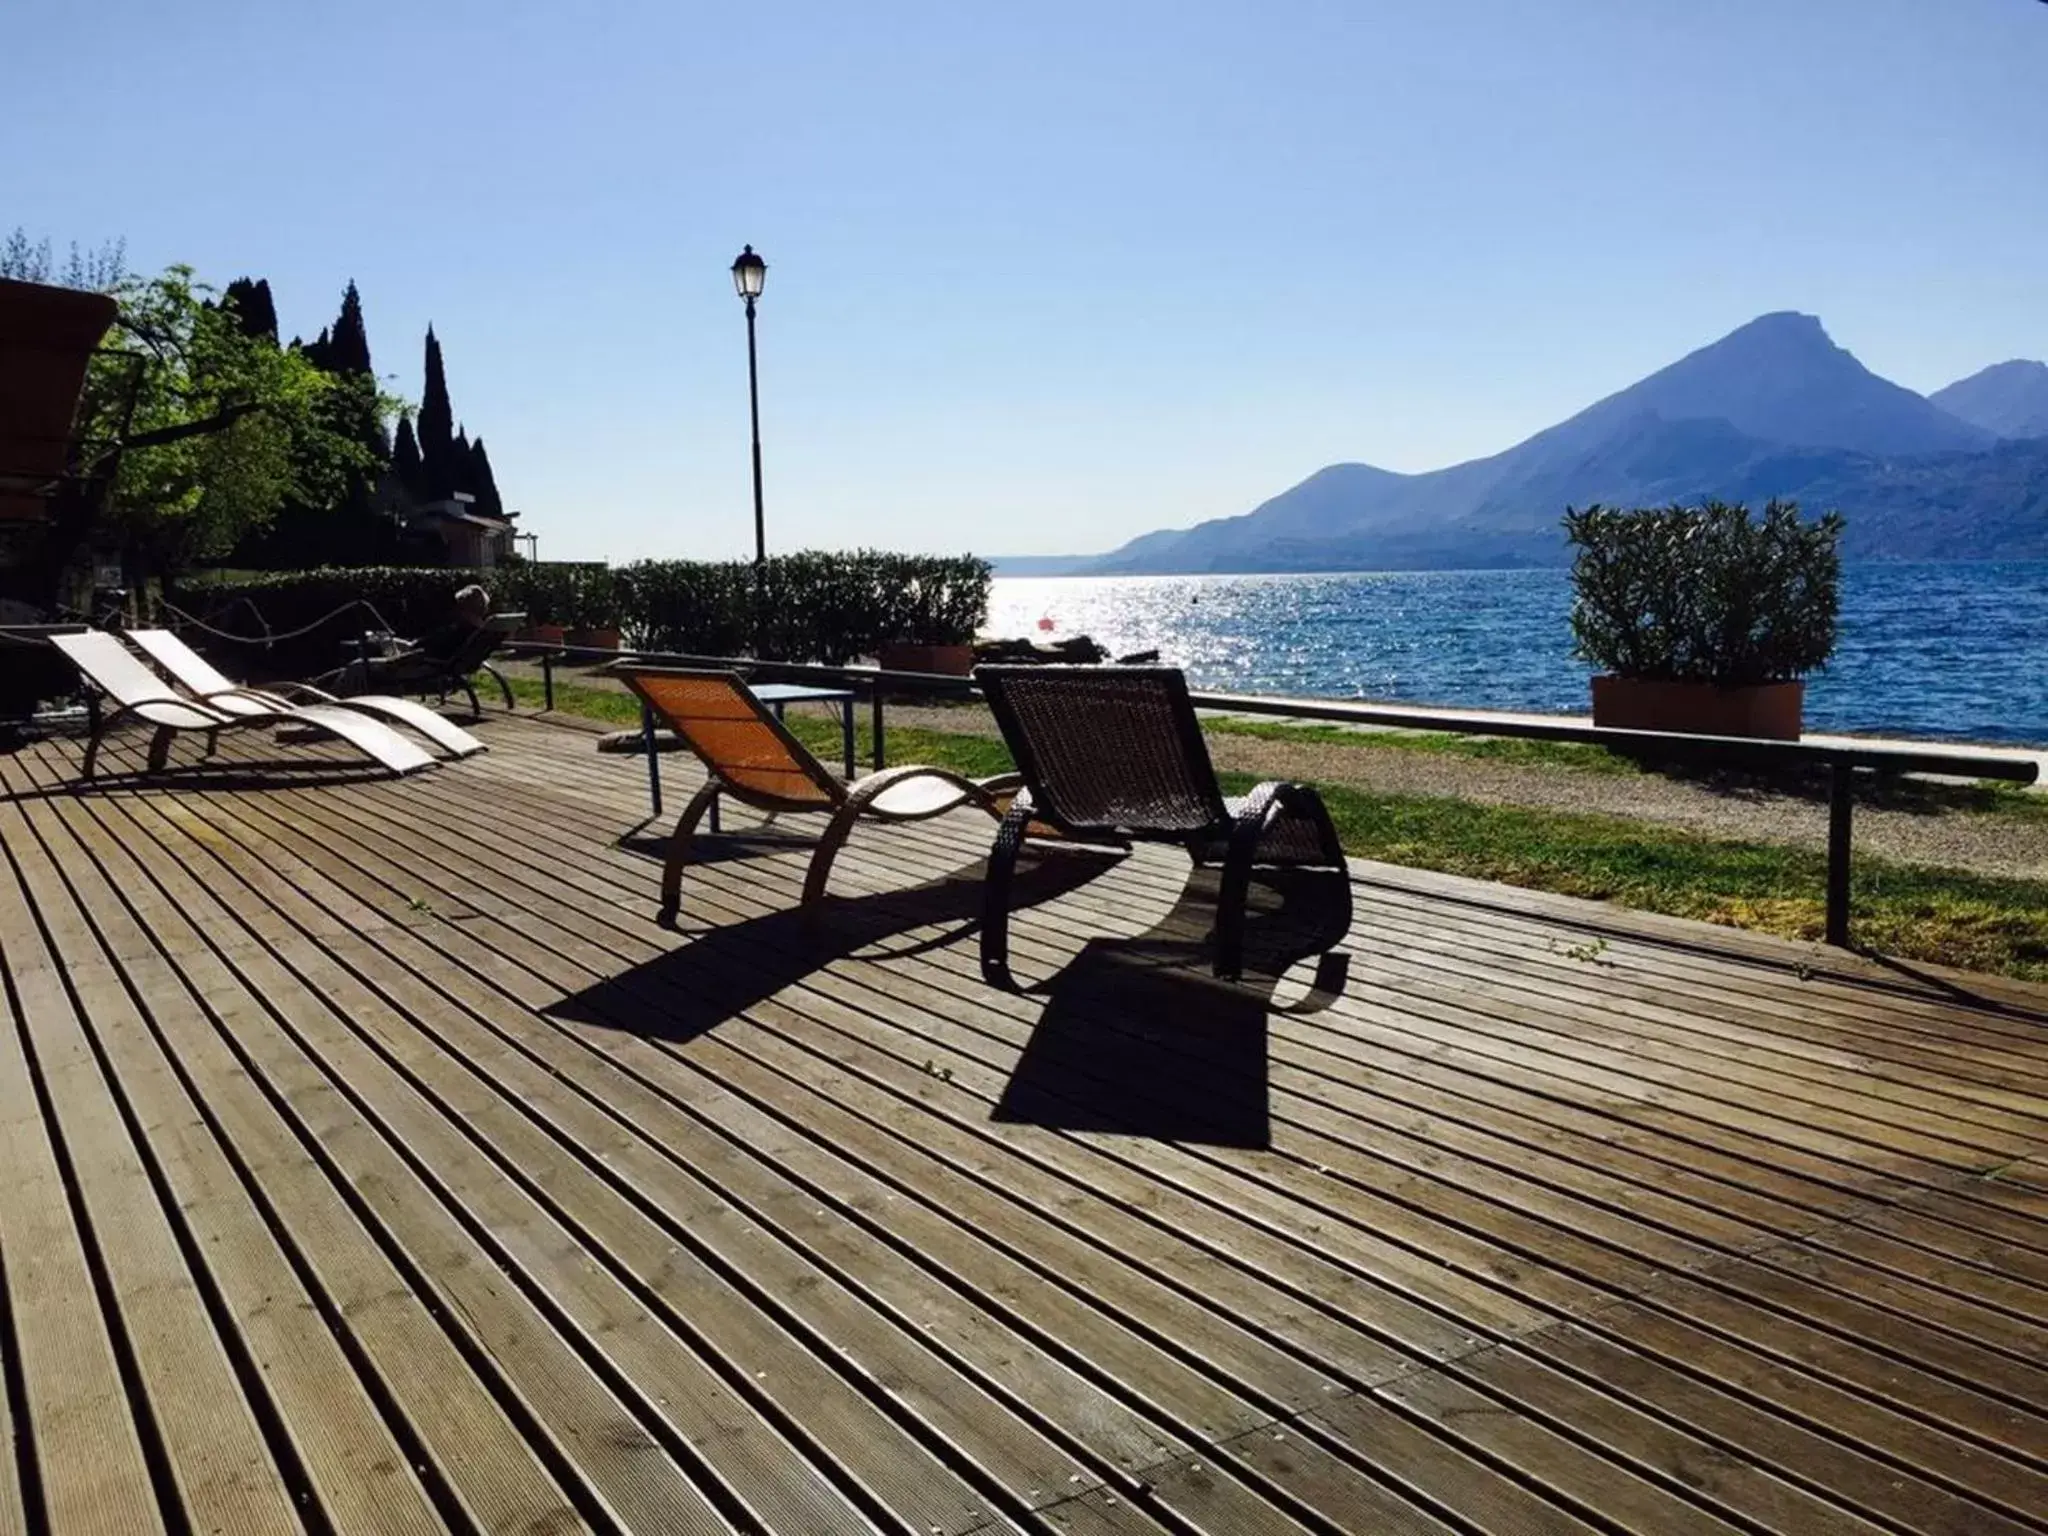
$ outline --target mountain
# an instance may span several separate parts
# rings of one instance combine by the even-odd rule
[[[2004,438],[2048,437],[2048,364],[2039,361],[2015,360],[1990,366],[1929,396],[1929,400],[1951,415]]]
[[[1865,368],[1808,314],[1769,313],[1502,453],[1418,475],[1361,464],[1334,464],[1242,515],[1145,535],[1081,567],[1090,574],[1433,567],[1558,563],[1566,557],[1558,520],[1566,505],[1792,497],[1815,510],[1838,506],[1850,516],[1845,552],[1872,558],[1960,557],[2048,558],[2048,453],[2007,452],[1992,429],[1969,422]]]
[[[1952,416],[1922,396],[1875,375],[1829,337],[1816,316],[1781,311],[1761,317],[1581,413],[1579,423],[1651,413],[1670,421],[1721,419],[1748,436],[1794,445],[1836,447],[1896,456],[1987,446],[1993,434]]]

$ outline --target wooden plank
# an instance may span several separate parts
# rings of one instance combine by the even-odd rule
[[[764,1043],[761,1048],[769,1051],[774,1051],[774,1045],[779,1034],[788,1028],[782,1021],[782,1013],[777,1007],[774,1011],[774,1022],[776,1022],[776,1032],[771,1032],[762,1036]],[[932,1143],[930,1128],[926,1128],[926,1124],[920,1120],[917,1127],[911,1134],[911,1130],[905,1130],[904,1137],[910,1137],[914,1135],[926,1143],[926,1145],[936,1145],[936,1143]],[[979,1153],[975,1153],[975,1150],[966,1143],[954,1143],[958,1149],[958,1161],[962,1161],[966,1163],[976,1158]],[[795,1059],[791,1059],[791,1063],[785,1066],[783,1071],[807,1071],[807,1067],[799,1063],[795,1063]],[[1017,1176],[1011,1168],[1007,1166],[1000,1178],[1007,1184]],[[913,1079],[914,1085],[926,1085],[927,1088],[935,1082],[929,1074],[921,1079]],[[920,1106],[911,1106],[908,1111],[912,1114],[921,1114],[925,1107],[920,1104]],[[1053,1198],[1059,1198],[1068,1204],[1071,1204],[1071,1194],[1068,1196],[1053,1196]],[[1463,1339],[1456,1339],[1455,1343],[1462,1348]],[[858,1048],[858,1040],[849,1043]],[[905,1120],[905,1126],[909,1125],[909,1120]],[[765,1008],[775,1008],[771,1004]],[[1378,1309],[1378,1305],[1374,1305],[1374,1309]],[[728,1033],[726,1038],[731,1038]],[[758,1050],[754,1055],[758,1056]]]
[[[1912,1529],[2006,1535],[2022,1527],[1935,1478],[1946,1473],[1945,1449],[1984,1470],[1994,1486],[1999,1458],[1934,1435],[1901,1434],[1895,1420],[1843,1394],[1830,1401],[1788,1371],[1756,1370],[1740,1377],[1717,1366],[1711,1351],[1703,1351],[1682,1371],[1581,1324],[1567,1324],[1468,1361],[1473,1376],[1492,1382],[1504,1367],[1520,1371],[1529,1360],[1600,1385],[1602,1389],[1693,1431],[1725,1452],[1702,1462],[1698,1475],[1726,1476],[1731,1467],[1766,1470],[1882,1519],[1897,1519]],[[1900,1463],[1881,1459],[1889,1446],[1904,1442],[1933,1463],[1936,1475],[1902,1475]],[[1868,1426],[1876,1431],[1865,1440],[1857,1433]],[[1806,1409],[1805,1423],[1791,1410]]]
[[[1075,1245],[1061,1232],[1018,1213],[1013,1217],[999,1204],[986,1210],[977,1226],[985,1237],[1000,1235],[1003,1247],[1029,1257],[1033,1267],[1070,1285],[1085,1276],[1097,1305],[1120,1293],[1130,1298],[1120,1307],[1126,1316],[1157,1316],[1159,1307],[1175,1308],[1178,1298],[1145,1283],[1131,1266],[1106,1263],[1107,1256]],[[858,1164],[867,1170],[900,1169],[891,1182],[943,1207],[950,1203],[954,1174],[937,1159],[924,1156],[917,1149],[878,1138],[863,1121],[840,1108],[827,1093],[810,1108],[810,1124],[823,1127],[816,1141],[824,1146],[859,1150]],[[1247,1334],[1229,1347],[1252,1380],[1263,1374],[1273,1379],[1267,1389],[1278,1407],[1300,1406],[1320,1400],[1327,1379],[1284,1360]],[[784,1089],[737,1059],[722,1063],[721,1082],[741,1087],[755,1106],[777,1105],[787,1114],[788,1102]],[[505,959],[482,943],[488,920],[461,923],[443,943],[470,956],[480,966],[497,971]],[[643,1068],[663,1080],[674,1079],[678,1057],[655,1048],[641,1056]],[[1208,1320],[1210,1348],[1224,1350],[1235,1329],[1218,1317]],[[559,946],[537,962],[558,970]],[[899,1224],[919,1218],[900,1210],[894,1220]],[[762,1121],[762,1135],[773,1135],[770,1121]],[[848,1160],[837,1156],[832,1165],[844,1166]],[[1171,1330],[1164,1318],[1154,1326]]]
[[[1320,1475],[1325,1484],[1333,1481],[1338,1486],[1348,1486],[1355,1476],[1345,1472],[1333,1463],[1324,1469]],[[782,1156],[787,1157],[786,1151]]]
[[[249,1357],[271,1395],[273,1410],[320,1506],[337,1528],[352,1531],[432,1531],[444,1524],[411,1467],[407,1450],[392,1436],[320,1312],[321,1298],[306,1289],[150,1029],[137,1022],[105,1032],[106,1048],[146,1130],[183,1219],[189,1224]],[[49,807],[28,804],[49,852],[156,1020],[175,1018],[174,1034],[205,1027],[197,1003],[181,976],[132,919],[101,872],[101,858],[130,895],[148,887],[123,850],[90,835],[98,825],[76,815],[60,834]],[[84,841],[60,840],[82,830]]]
[[[38,956],[31,941],[27,974],[19,983],[27,1029],[57,1134],[63,1138],[145,1401],[136,1408],[155,1426],[180,1514],[203,1530],[265,1532],[298,1529],[293,1494],[274,1460],[127,1127],[71,997],[92,1016],[95,1033],[140,1032],[145,1028],[132,1002],[14,806],[0,801],[0,831],[22,890],[56,951]],[[0,927],[21,936],[32,920],[9,889],[0,889]]]
[[[718,1167],[710,1156],[717,1148],[686,1142],[693,1123],[643,1089],[627,1100],[627,1108],[644,1116],[650,1104],[669,1112],[654,1128],[651,1144],[675,1150],[675,1162],[685,1166]],[[557,1036],[530,1018],[498,1011],[491,1019],[492,1027],[511,1030],[526,1026],[522,1044],[544,1046]],[[808,1212],[801,1188],[789,1186],[760,1195],[762,1209],[785,1208],[800,1215]],[[1030,1352],[1029,1342],[1019,1339],[1005,1343],[996,1361],[1005,1375],[1019,1372]],[[578,1052],[545,1057],[547,1070],[567,1082],[579,1081]],[[1131,1465],[1143,1465],[1160,1457],[1160,1443],[1148,1435],[1139,1434],[1130,1441]],[[724,1214],[715,1202],[732,1194],[730,1184],[708,1197],[714,1202],[708,1209],[693,1203],[682,1206],[693,1229],[712,1216]],[[922,1331],[939,1327],[931,1308],[944,1302],[942,1295],[920,1298],[915,1326]],[[590,1088],[615,1099],[628,1078],[600,1074]],[[1086,1403],[1087,1420],[1099,1441],[1105,1429],[1106,1405]],[[492,998],[472,993],[459,999],[466,1008],[492,1014]],[[1083,1383],[1063,1373],[1055,1379],[1060,1392],[1078,1395]],[[663,1174],[669,1180],[677,1176],[673,1163]],[[837,1223],[823,1227],[837,1237]],[[403,942],[405,935],[394,932],[390,940]],[[420,963],[437,968],[430,955]]]
[[[8,1038],[0,1049],[0,1180],[8,1193],[0,1202],[0,1255],[4,1255],[8,1320],[24,1393],[17,1433],[29,1438],[35,1471],[33,1511],[40,1522],[62,1531],[121,1533],[163,1531],[156,1490],[85,1249],[88,1240],[75,1223],[67,1184],[33,1084],[27,1014],[58,988],[46,958],[28,953],[21,899],[11,868],[0,867],[0,961]]]
[[[833,1342],[830,1365],[771,1323],[753,1297],[685,1247],[683,1225],[657,1226],[565,1143],[550,1140],[517,1105],[438,1048],[409,1049],[425,1037],[423,1022],[399,1015],[336,965],[306,962],[299,973],[362,1032],[377,1034],[452,1121],[458,1121],[541,1192],[554,1219],[573,1225],[585,1245],[635,1284],[637,1301],[660,1310],[660,1323],[593,1321],[612,1363],[658,1401],[680,1401],[686,1394],[678,1376],[701,1371],[697,1355],[718,1360],[731,1380],[750,1384],[759,1411],[842,1468],[844,1474],[923,1530],[972,1530],[989,1518],[988,1498],[932,1453],[940,1445],[920,1445],[844,1372],[871,1374],[869,1336]],[[1029,1460],[1004,1466],[1009,1483],[1055,1483],[1072,1464],[1048,1443],[1017,1435],[1028,1443]],[[411,1139],[415,1150],[444,1172],[457,1157],[447,1135]],[[683,1335],[698,1354],[688,1356],[667,1341],[666,1331]],[[532,1087],[543,1092],[553,1085],[536,1073]],[[549,1294],[561,1300],[565,1287],[550,1281]],[[732,1409],[721,1420],[731,1434]]]
[[[1997,1011],[1915,997],[1903,999],[1890,991],[1818,976],[1787,973],[1625,938],[1593,948],[1602,979],[1654,989],[1678,1003],[1698,1000],[1703,987],[1812,1040],[1852,1039],[1914,1052],[1958,1067],[1971,1064],[2022,1071],[2039,1056],[2039,1026]],[[1559,928],[1536,921],[1473,911],[1404,892],[1372,887],[1364,904],[1396,923],[1415,922],[1530,961],[1585,968],[1569,951],[1588,947],[1563,941]]]
[[[1355,858],[1349,861],[1354,879],[1391,889],[1424,894],[1474,910],[1495,911],[1569,925],[1589,933],[1611,933],[1666,945],[1681,953],[1733,957],[1790,974],[1824,977],[1902,997],[1957,1003],[1990,1011],[2048,1012],[2048,986],[1920,962],[1904,963],[1863,957],[1814,942],[1716,926],[1601,902]]]
[[[764,1102],[758,1094],[751,1105],[737,1098],[721,1101],[722,1120],[731,1129],[735,1114],[754,1122],[745,1139],[775,1147],[779,1162],[804,1168],[820,1181],[817,1185],[853,1209],[868,1199],[867,1175],[837,1150],[827,1154],[819,1143],[788,1144],[788,1135],[764,1114]],[[1048,1228],[1033,1228],[1030,1237],[1009,1237],[997,1247],[987,1242],[986,1235],[1001,1228],[985,1217],[978,1225],[985,1236],[973,1246],[985,1265],[992,1261],[1001,1266],[976,1283],[978,1289],[1016,1293],[1014,1304],[1030,1303],[1033,1311],[1053,1307],[1053,1315],[1081,1319],[1088,1313],[1074,1311],[1058,1290],[1032,1281],[1026,1260],[1034,1267],[1044,1263],[1032,1240],[1059,1242],[1059,1234]],[[963,1234],[936,1211],[929,1215],[898,1201],[890,1211],[890,1228],[899,1241],[909,1240],[926,1251],[947,1250],[949,1262],[961,1263]],[[1183,1393],[1194,1388],[1195,1378],[1182,1368],[1167,1368],[1164,1357],[1137,1344],[1134,1334],[1126,1348],[1139,1351],[1134,1359],[1152,1359],[1151,1373],[1160,1389]],[[1290,1365],[1295,1385],[1268,1389],[1302,1402],[1319,1400],[1321,1377]],[[1104,1268],[1101,1258],[1069,1245],[1069,1259],[1098,1271],[1096,1278],[1112,1290],[1129,1287],[1122,1273]],[[1116,1328],[1098,1317],[1093,1323],[1074,1321],[1043,1325],[1053,1337],[1092,1328],[1099,1344],[1116,1336]],[[878,1159],[903,1157],[871,1138],[860,1145],[870,1154],[858,1167],[872,1168]],[[836,1148],[848,1145],[846,1137],[864,1134],[852,1120],[840,1120],[839,1133],[822,1139]],[[673,1059],[654,1049],[644,1059],[664,1076],[670,1074]],[[1206,1433],[1208,1426],[1199,1415],[1226,1411],[1223,1399],[1210,1397],[1215,1407],[1198,1410],[1192,1419]],[[1260,1358],[1248,1334],[1238,1348],[1242,1359]],[[1227,1326],[1215,1319],[1210,1332],[1218,1337]],[[929,1223],[930,1237],[920,1242],[915,1235]],[[911,1183],[898,1183],[900,1193],[914,1193]],[[1280,1358],[1268,1351],[1264,1357],[1279,1365]],[[1182,1385],[1168,1389],[1164,1384],[1175,1379]],[[1050,1269],[1039,1270],[1041,1277],[1051,1278]],[[837,1113],[826,1106],[819,1113]]]
[[[1969,1019],[1960,1001],[1976,985],[2002,995],[1986,998],[1976,1020],[1988,1029],[2014,1008],[2048,1018],[2048,987],[1922,967],[1888,967],[1820,946],[1618,908],[1607,904],[1353,859],[1361,902],[1421,896],[1434,916],[1466,915],[1474,922],[1535,933],[1539,944],[1553,940],[1560,927],[1592,925],[1680,965],[1699,963],[1720,987],[1794,986],[1802,997],[1843,997],[1856,1013],[1868,1015],[1873,1008],[1903,1011],[1947,1032]],[[644,795],[630,765],[602,764],[621,769],[600,780],[589,772],[601,764],[574,746],[547,754],[552,785],[581,770],[583,782],[606,784],[609,793],[578,792],[578,803],[603,803],[614,809],[644,814]],[[524,752],[532,754],[534,731],[522,730]],[[559,728],[550,723],[539,726],[540,733]],[[915,837],[924,829],[897,829]]]
[[[886,1186],[919,1202],[942,1192],[964,1215],[995,1195],[1071,1234],[1087,1255],[1118,1241],[1206,1218],[1218,1225],[1183,1251],[1146,1234],[1129,1255],[1143,1273],[1191,1286],[1225,1263],[1228,1274],[1258,1261],[1278,1291],[1242,1291],[1244,1324],[1309,1359],[1343,1357],[1344,1337],[1299,1305],[1342,1312],[1338,1275],[1369,1277],[1452,1318],[1492,1310],[1494,1331],[1518,1329],[1542,1350],[1558,1332],[1542,1320],[1586,1312],[1572,1352],[1439,1352],[1386,1379],[1413,1402],[1377,1405],[1379,1439],[1368,1450],[1310,1410],[1307,1463],[1282,1471],[1247,1448],[1215,1454],[1234,1527],[1175,1483],[1176,1518],[1209,1529],[1248,1528],[1283,1505],[1307,1516],[1361,1490],[1360,1471],[1399,1493],[1387,1508],[1474,1522],[1519,1489],[1532,1519],[1568,1520],[1567,1506],[1625,1523],[1703,1519],[1709,1504],[1753,1529],[1854,1529],[1850,1506],[1892,1521],[1905,1508],[1927,1528],[2002,1529],[1985,1499],[2012,1514],[2045,1507],[2030,1414],[1999,1420],[1993,1404],[2039,1405],[2025,1328],[2038,1314],[2026,1233],[2040,1233],[2027,1178],[1995,1198],[1945,1199],[1959,1174],[1903,1162],[1904,1177],[1871,1178],[1839,1143],[1830,1161],[1795,1122],[1744,1120],[1721,1086],[1782,1057],[1826,1067],[1822,1015],[1797,1015],[1793,1000],[1756,993],[1668,1081],[1592,1098],[1560,1095],[1589,1057],[1576,1024],[1510,1065],[1507,1035],[1470,1027],[1506,1006],[1556,1015],[1555,965],[1506,952],[1499,996],[1284,1021],[1268,1039],[1275,1152],[1127,1144],[1088,1133],[988,1125],[984,1118],[1033,1030],[1035,1004],[985,992],[958,945],[881,964],[824,956],[767,994],[746,982],[748,965],[785,973],[797,852],[706,868],[700,880],[707,915],[684,950],[735,924],[758,939],[717,938],[691,975],[691,1016],[717,1026],[688,1042],[618,1038],[531,1012],[592,981],[612,982],[614,1024],[672,1004],[675,940],[646,921],[640,899],[648,865],[605,848],[635,787],[586,763],[559,791],[542,740],[491,756],[500,784],[549,806],[532,829],[492,820],[454,773],[405,785],[241,792],[192,808],[192,833],[218,861],[306,847],[293,819],[347,844],[313,861],[251,870],[249,945],[284,955],[321,998],[391,1000],[395,1013],[372,1016],[379,1048],[423,1081],[447,1059],[494,1039],[518,1047],[481,1076],[531,1097],[578,1059],[586,1100],[634,1126],[619,1146],[645,1157],[635,1184],[606,1166],[574,1164],[637,1197],[673,1165],[654,1152],[672,1122],[696,1149],[757,1141],[765,1157],[814,1156],[830,1140],[885,1159]],[[2027,1120],[2026,1096],[2010,1084],[1951,1126],[1935,1113],[1943,1099],[1975,1103],[1972,1074],[1992,1069],[1959,1059],[1954,1075],[1902,1035],[1885,1048],[1929,1070],[1930,1084],[1900,1098],[1827,1085],[1887,1140]],[[1137,862],[1062,911],[1034,912],[1018,925],[1025,953],[1063,965],[1099,920],[1106,935],[1133,934],[1176,898],[1166,861]],[[855,845],[846,888],[881,917],[892,885],[956,867],[978,839],[936,827]],[[1694,1013],[1669,979],[1633,983],[1600,1009],[1631,1039],[1688,1029]],[[1456,922],[1418,926],[1442,938],[1447,962],[1424,944],[1388,970],[1454,987],[1492,951]],[[1818,1459],[1819,1473],[1772,1462],[1774,1428],[1870,1448]],[[805,1184],[879,1238],[885,1230],[857,1207],[872,1178]],[[1109,1005],[1076,1017],[1127,1052],[1147,1036]],[[507,1119],[495,1143],[538,1173],[556,1176]],[[1452,1257],[1453,1282],[1430,1287],[1398,1255]],[[1548,1300],[1511,1323],[1505,1284],[1549,1286]],[[1212,1060],[1200,1048],[1162,1058],[1171,1074],[1200,1074]],[[2022,1237],[2016,1273],[1987,1240],[1990,1232]],[[1400,1243],[1374,1248],[1366,1224],[1387,1212]],[[407,1056],[402,1019],[444,1042]],[[514,921],[544,953],[493,955],[489,945],[519,942]],[[554,885],[566,899],[554,914],[518,910]],[[1922,1367],[1860,1344],[1873,1329]],[[343,910],[363,932],[339,936],[319,912]],[[1618,1263],[1646,1232],[1658,1262]],[[1524,1482],[1456,1470],[1511,1462]],[[1698,1425],[1681,1411],[1689,1391],[1710,1406]],[[819,1227],[789,1233],[822,1260]],[[1694,1148],[1718,1160],[1678,1179]],[[1403,1325],[1391,1337],[1414,1349],[1428,1335]],[[405,895],[428,893],[431,915],[406,911]],[[1638,1028],[1631,1001],[1664,1011]]]
[[[2026,1521],[2048,1507],[2048,1479],[2038,1469],[1968,1433],[1899,1412],[1902,1401],[1880,1369],[1858,1382],[1816,1368],[1821,1362],[1752,1349],[1732,1348],[1712,1317],[1693,1319],[1682,1294],[1671,1309],[1631,1301],[1582,1320],[1575,1328],[1541,1336],[1534,1345],[1554,1357],[1577,1330],[1699,1376],[1713,1389],[1761,1403],[1800,1426],[1826,1433],[1911,1472],[1919,1478],[2005,1510],[2010,1515]],[[1887,1504],[1874,1498],[1867,1506],[1882,1513]]]
[[[416,1443],[427,1447],[431,1460],[422,1471],[439,1482],[465,1517],[485,1529],[580,1529],[583,1523],[504,1412],[355,1215],[283,1115],[290,1098],[270,1099],[225,1041],[241,1027],[262,1029],[268,1014],[200,939],[204,929],[230,926],[210,895],[175,862],[171,845],[158,846],[140,880],[159,884],[165,899],[157,913],[173,926],[172,947],[207,1008],[211,1027],[183,1032],[170,1041],[193,1081],[204,1084],[210,1108],[259,1186],[271,1221],[284,1233],[327,1300],[332,1321],[346,1328],[381,1390],[398,1407]],[[132,802],[112,796],[74,802],[95,811]]]
[[[1456,931],[1364,927],[1353,929],[1381,961],[1399,961],[1421,977],[1450,979],[1469,996],[1509,1000],[1539,1016],[1567,1019],[1574,1039],[1610,1041],[1629,1049],[1653,1049],[1734,1084],[1767,1085],[1782,1096],[1823,1105],[1853,1102],[1861,1114],[1890,1126],[1913,1127],[1930,1136],[1989,1150],[2039,1139],[2048,1129],[2036,1098],[1939,1077],[1928,1088],[1920,1085],[1946,1063],[1905,1051],[1906,1063],[1896,1069],[1872,1051],[1818,1047],[1789,1034],[1780,1020],[1765,1028],[1733,1010],[1670,1006],[1656,991],[1607,974],[1590,990],[1583,976],[1557,975],[1557,962],[1521,961],[1496,949],[1466,942]],[[2007,1074],[2007,1085],[2023,1081]]]
[[[394,1080],[324,1006],[268,954],[244,953],[232,961],[249,976],[268,1007],[291,1021],[284,1031],[245,1016],[239,1038],[253,1065],[302,1116],[307,1130],[407,1254],[417,1274],[473,1342],[471,1347],[505,1373],[559,1465],[575,1465],[600,1499],[631,1525],[724,1531],[728,1523],[664,1448],[650,1440],[639,1413],[623,1404],[563,1335],[569,1328],[637,1324],[645,1310],[610,1293],[602,1276],[576,1257],[574,1242],[523,1196],[476,1168],[477,1186],[459,1184],[475,1166],[426,1107]],[[809,1470],[770,1450],[770,1462],[755,1473],[744,1496],[774,1524],[801,1523],[844,1504]],[[733,1464],[746,1469],[762,1434],[744,1432],[751,1416],[726,1389],[700,1376],[695,1380],[663,1376],[674,1395],[669,1409],[679,1418],[705,1393]],[[500,1263],[537,1265],[554,1277],[549,1318],[500,1273]],[[402,1105],[401,1125],[392,1132],[357,1109],[356,1095],[367,1088]],[[470,1201],[497,1199],[480,1223],[502,1260],[450,1215]],[[438,1154],[431,1183],[418,1164],[424,1147]],[[344,1064],[330,1076],[327,1059],[338,1054]],[[714,1434],[707,1420],[695,1433]]]

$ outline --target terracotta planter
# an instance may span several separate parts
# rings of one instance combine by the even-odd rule
[[[883,670],[959,676],[968,676],[974,667],[974,654],[972,645],[923,645],[904,643],[892,643],[881,646],[878,661]]]
[[[600,628],[596,629],[579,629],[569,632],[569,644],[581,647],[616,650],[620,647],[621,633],[618,628]]]
[[[559,646],[565,643],[566,631],[564,626],[556,624],[532,624],[525,631],[524,638],[540,643]]]
[[[1800,680],[1725,688],[1711,683],[1650,680],[1603,675],[1591,679],[1594,725],[1624,729],[1797,741],[1801,734],[1804,684]]]

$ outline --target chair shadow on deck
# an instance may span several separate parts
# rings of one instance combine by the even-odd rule
[[[690,868],[744,860],[793,851],[807,852],[815,844],[815,836],[805,836],[802,828],[786,828],[772,822],[700,833],[691,845]],[[623,851],[654,861],[657,867],[667,854],[673,814],[652,818],[618,837],[613,845]]]
[[[1329,871],[1271,870],[1255,874],[1244,933],[1243,976],[1236,984],[1217,980],[1209,971],[1209,935],[1215,919],[1217,870],[1194,870],[1172,909],[1156,926],[1135,938],[1092,938],[1074,960],[1039,986],[1047,1004],[993,1114],[996,1121],[1250,1149],[1269,1146],[1267,1019],[1274,1012],[1296,1015],[1320,1011],[1341,994],[1348,978],[1348,958],[1332,949],[1348,934],[1351,918],[1350,881]],[[1314,979],[1302,997],[1280,1005],[1277,992],[1293,966],[1316,956]]]
[[[978,859],[958,870],[920,885],[855,896],[831,896],[813,921],[793,904],[737,921],[707,924],[693,912],[689,887],[685,888],[680,946],[549,1005],[542,1011],[552,1018],[616,1029],[677,1044],[694,1040],[734,1015],[777,995],[833,961],[858,956],[880,961],[915,956],[956,943],[977,930],[982,912],[982,861]],[[1019,906],[1047,901],[1101,874],[1104,860],[1078,851],[1049,861],[1016,881]],[[791,840],[748,834],[707,838],[693,868],[793,844]],[[629,834],[619,845],[635,850],[641,840]],[[906,937],[927,927],[940,930],[934,934]],[[888,998],[878,995],[874,1006],[888,1008]]]
[[[226,794],[346,785],[399,782],[376,763],[334,758],[261,758],[238,756],[172,763],[157,771],[123,766],[116,757],[91,780],[76,775],[48,784],[0,792],[0,798],[18,801],[132,794],[162,795],[167,793]]]

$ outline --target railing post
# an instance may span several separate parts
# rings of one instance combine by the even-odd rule
[[[1854,769],[1848,763],[1836,762],[1831,769],[1825,935],[1827,944],[1846,948],[1850,942],[1851,859]]]
[[[552,712],[555,706],[554,699],[554,672],[553,667],[554,655],[552,651],[544,651],[541,656],[544,686],[544,706],[546,710]]]
[[[878,676],[874,683],[872,695],[872,747],[873,771],[879,773],[885,766],[885,735],[883,686]]]

